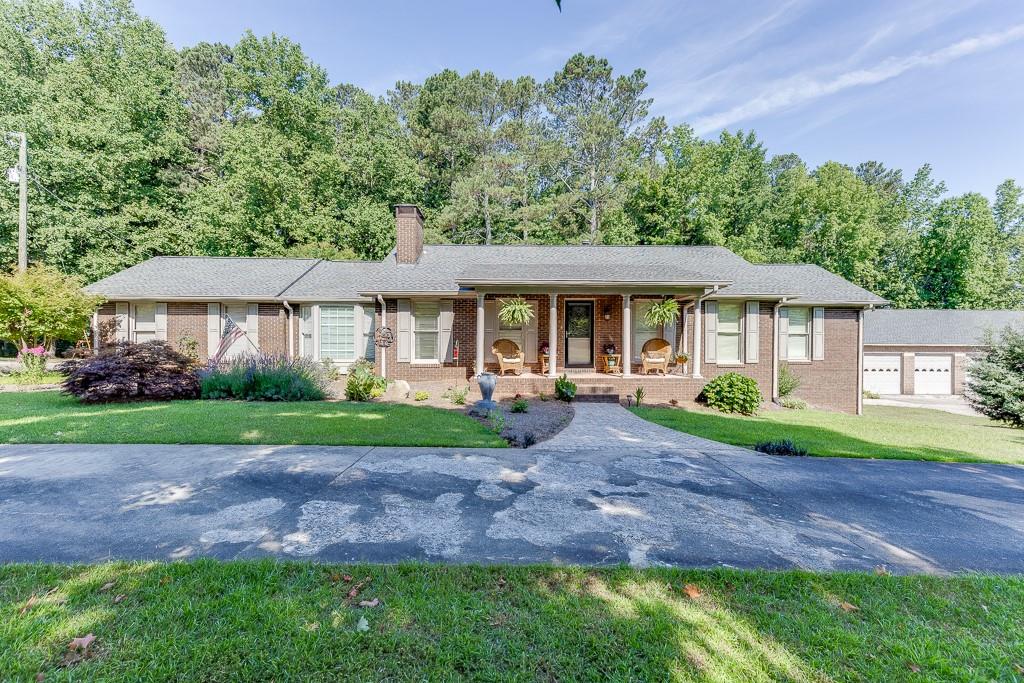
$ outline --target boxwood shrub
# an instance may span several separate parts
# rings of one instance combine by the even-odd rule
[[[748,415],[756,413],[762,402],[763,398],[756,381],[749,377],[733,372],[728,372],[713,379],[704,386],[700,398],[706,402],[708,406],[727,413],[738,413]]]

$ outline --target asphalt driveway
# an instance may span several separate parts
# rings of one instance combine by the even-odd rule
[[[150,559],[274,557],[346,561],[535,562],[830,569],[869,569],[882,564],[895,572],[1024,571],[1024,468],[1010,466],[770,457],[711,442],[659,453],[625,448],[586,451],[418,449],[407,448],[111,445],[0,445],[0,561],[91,562],[115,558]]]

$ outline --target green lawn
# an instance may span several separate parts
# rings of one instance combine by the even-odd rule
[[[85,405],[56,392],[0,393],[0,443],[195,443],[218,444],[289,444],[499,447],[507,445],[501,438],[476,421],[457,411],[413,405],[339,402],[251,403],[223,401],[186,401]]]
[[[866,406],[862,416],[811,410],[770,410],[753,417],[724,414],[716,411],[642,407],[632,409],[638,416],[677,430],[718,441],[749,447],[760,441],[791,439],[814,455],[827,456],[972,462],[1024,463],[1024,430],[1011,428],[983,417],[961,416],[934,410],[878,406]]]
[[[949,578],[720,570],[706,571],[416,565],[335,566],[306,563],[200,561],[192,563],[103,564],[90,566],[10,565],[0,568],[0,668],[6,680],[32,680],[40,672],[46,680],[307,681],[364,680],[704,680],[737,681],[798,680],[1020,680],[1024,657],[1020,610],[1024,597],[1024,578],[973,576]],[[85,661],[60,667],[71,639],[95,635]],[[380,600],[376,607],[358,607],[359,600]],[[367,578],[354,600],[348,593]]]

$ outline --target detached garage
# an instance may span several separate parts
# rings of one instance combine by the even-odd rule
[[[867,311],[864,315],[863,379],[864,389],[882,395],[902,394],[945,395],[962,393],[970,358],[983,350],[985,333],[989,330],[999,331],[1009,325],[1024,328],[1024,311],[941,310],[919,309],[880,309]]]

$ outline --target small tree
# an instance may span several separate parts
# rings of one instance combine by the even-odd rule
[[[45,266],[34,266],[24,273],[15,273],[0,277],[0,338],[12,342],[20,349],[40,345],[49,349],[56,340],[77,341],[83,337],[95,308],[103,301],[102,297],[87,294],[81,289],[82,283],[79,278],[65,274]]]
[[[1024,428],[1024,331],[1008,327],[997,337],[991,333],[986,336],[987,351],[983,357],[974,361],[969,367],[966,391],[966,398],[975,409],[992,419],[1002,421],[1018,428]]]

